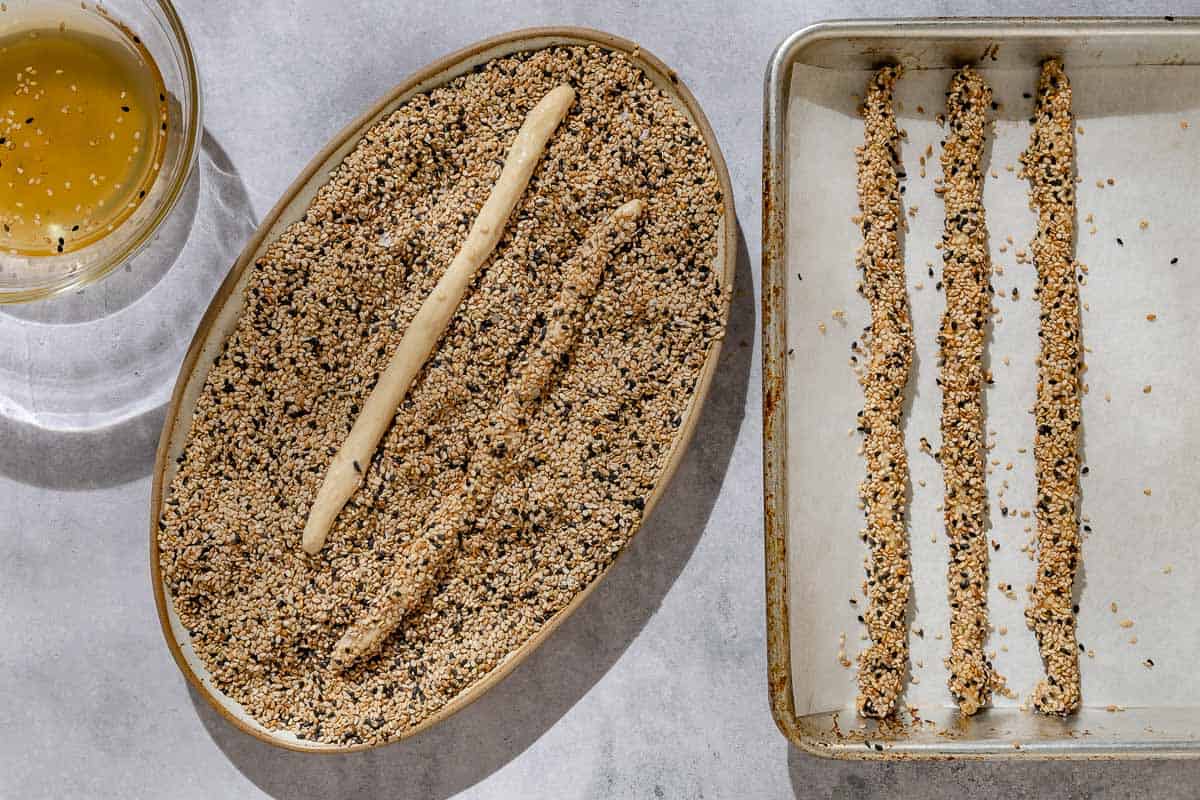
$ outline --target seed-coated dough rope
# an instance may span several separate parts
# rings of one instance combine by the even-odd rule
[[[939,335],[942,401],[940,460],[944,477],[944,520],[949,546],[948,582],[951,652],[946,661],[949,688],[963,714],[972,715],[988,704],[999,681],[985,650],[988,631],[989,545],[986,537],[987,501],[983,398],[984,378],[983,358],[991,305],[988,236],[982,198],[984,178],[982,160],[992,91],[982,77],[970,67],[962,67],[953,78],[947,98],[948,131],[941,158],[945,220],[942,242],[943,282],[946,306]]]
[[[908,467],[902,428],[904,393],[911,367],[914,344],[899,237],[902,214],[900,199],[899,135],[893,110],[893,87],[900,74],[899,67],[884,67],[869,82],[864,102],[865,142],[857,151],[859,204],[862,215],[861,230],[864,242],[857,256],[857,267],[863,271],[861,290],[871,307],[871,323],[863,338],[870,352],[862,383],[866,400],[860,427],[865,434],[866,479],[859,488],[866,511],[865,540],[869,547],[864,590],[868,603],[863,617],[872,643],[859,656],[857,709],[865,717],[886,717],[893,713],[907,673],[909,652],[906,616],[911,585],[909,546],[905,520]]]
[[[1082,350],[1078,285],[1074,257],[1075,211],[1075,151],[1070,83],[1059,60],[1045,61],[1038,86],[1037,112],[1029,147],[1022,156],[1022,173],[1030,182],[1031,207],[1038,214],[1038,229],[1031,246],[1037,271],[1041,345],[1035,417],[1037,426],[1034,449],[1037,486],[1036,512],[1038,548],[1037,576],[1025,618],[1035,632],[1047,677],[1034,689],[1033,706],[1043,713],[1065,715],[1077,710],[1081,696],[1073,590],[1080,557],[1080,536],[1077,512],[1079,459],[1077,430],[1081,420],[1080,363]]]
[[[411,384],[439,340],[477,272],[498,244],[509,216],[523,194],[548,141],[575,99],[574,89],[565,85],[553,89],[534,107],[524,121],[508,153],[500,175],[456,256],[410,323],[388,365],[365,402],[345,442],[333,458],[312,507],[302,537],[303,549],[311,555],[319,552],[339,512],[361,484],[366,469]]]
[[[632,240],[646,202],[635,199],[621,206],[592,232],[578,253],[567,263],[563,288],[550,312],[544,336],[528,358],[520,375],[509,382],[492,422],[470,462],[461,490],[448,497],[430,520],[420,538],[407,549],[384,588],[362,617],[355,621],[336,644],[331,658],[334,665],[341,670],[374,653],[436,585],[442,570],[458,549],[460,538],[491,503],[494,492],[515,465],[510,455],[521,449],[530,406],[543,394],[551,374],[569,351],[611,254]]]

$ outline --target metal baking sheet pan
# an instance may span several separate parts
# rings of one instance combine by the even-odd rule
[[[1153,20],[944,20],[824,23],[794,34],[777,50],[767,75],[764,167],[764,426],[771,701],[778,725],[801,748],[830,756],[874,758],[1180,757],[1200,755],[1200,619],[1197,468],[1200,449],[1200,409],[1188,390],[1200,372],[1200,259],[1196,191],[1200,183],[1200,21],[1159,17]],[[917,345],[905,430],[912,475],[911,535],[914,576],[911,679],[904,700],[921,718],[880,726],[855,717],[856,671],[838,662],[839,636],[852,663],[862,647],[863,520],[856,494],[865,469],[854,424],[862,393],[849,363],[850,347],[870,318],[866,302],[856,293],[855,146],[862,141],[859,96],[873,68],[889,61],[907,68],[896,92],[909,221],[904,248]],[[946,297],[938,289],[943,205],[934,191],[944,130],[937,121],[954,67],[974,63],[993,87],[999,107],[986,155],[984,196],[997,294],[987,357],[995,381],[986,394],[991,532],[991,650],[1015,697],[996,696],[993,709],[961,720],[946,687],[943,661],[949,650],[941,469],[919,440],[940,447],[936,330]],[[1025,707],[1043,673],[1033,634],[1022,619],[1036,565],[1032,557],[1033,452],[1038,314],[1029,244],[1035,225],[1017,159],[1028,141],[1039,63],[1048,56],[1062,57],[1073,85],[1079,177],[1077,257],[1089,270],[1081,290],[1085,347],[1082,503],[1085,554],[1077,585],[1084,709],[1068,719],[1045,718]]]

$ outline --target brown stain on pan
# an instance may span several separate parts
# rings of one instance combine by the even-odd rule
[[[171,619],[171,611],[159,565],[157,525],[177,454],[190,425],[192,410],[212,359],[200,359],[223,341],[240,313],[242,284],[258,253],[288,225],[302,215],[316,190],[328,180],[328,175],[369,127],[417,93],[441,85],[468,71],[474,65],[509,53],[570,44],[594,45],[627,54],[686,115],[695,124],[707,146],[722,193],[722,227],[716,266],[722,274],[724,323],[728,321],[736,268],[736,217],[729,174],[714,133],[695,98],[672,69],[630,40],[587,28],[549,27],[519,30],[484,40],[436,61],[409,77],[342,131],[306,166],[250,239],[208,308],[186,355],[168,409],[156,457],[150,507],[150,573],[157,611],[166,643],[179,669],[198,694],[235,727],[268,744],[305,753],[345,753],[368,749],[379,745],[329,745],[276,734],[237,716],[230,702],[209,686],[183,652]],[[507,655],[494,669],[432,715],[391,741],[408,738],[455,714],[492,688],[545,641],[586,599],[612,568],[612,563],[520,647]],[[721,341],[711,344],[685,418],[651,495],[647,499],[642,521],[649,517],[677,468],[696,427],[717,366]]]
[[[786,375],[786,299],[784,270],[785,246],[780,192],[784,191],[783,166],[776,160],[783,155],[773,152],[769,120],[764,126],[762,190],[762,337],[764,514],[765,580],[767,614],[768,690],[772,715],[779,730],[790,740],[801,743],[805,739],[797,725],[792,688],[788,620],[786,532],[787,526],[785,499],[783,495],[785,461],[783,448],[786,436],[786,406],[784,394]]]

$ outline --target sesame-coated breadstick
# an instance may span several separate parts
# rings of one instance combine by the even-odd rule
[[[988,704],[998,681],[985,651],[988,628],[988,543],[985,533],[987,501],[983,398],[984,378],[983,356],[991,304],[988,235],[982,198],[984,177],[982,163],[988,109],[993,93],[980,74],[968,66],[959,70],[951,81],[946,113],[949,131],[941,155],[945,225],[942,241],[943,276],[946,304],[939,335],[942,404],[940,460],[944,477],[944,520],[950,553],[948,576],[951,652],[945,663],[949,672],[948,685],[962,713],[972,715]]]
[[[547,313],[548,321],[543,337],[528,358],[520,375],[509,382],[490,426],[472,458],[460,490],[447,498],[426,526],[421,536],[408,548],[379,595],[360,619],[356,620],[335,645],[331,662],[343,670],[362,658],[372,655],[437,584],[442,570],[457,550],[461,537],[490,505],[495,491],[515,465],[511,455],[519,451],[524,437],[530,407],[543,393],[552,372],[568,354],[611,253],[632,241],[645,204],[641,199],[624,203],[593,231],[585,243],[566,266],[563,287],[553,307]]]
[[[1080,538],[1077,511],[1079,458],[1077,430],[1081,419],[1080,367],[1081,343],[1079,296],[1074,257],[1075,184],[1073,124],[1070,84],[1060,61],[1054,58],[1044,63],[1038,87],[1036,120],[1028,149],[1022,156],[1022,173],[1030,182],[1031,207],[1038,213],[1038,230],[1031,247],[1037,271],[1041,345],[1036,406],[1035,464],[1037,483],[1036,511],[1038,548],[1037,575],[1025,620],[1036,634],[1047,677],[1034,689],[1033,704],[1042,713],[1066,715],[1076,710],[1080,702],[1080,680],[1073,589],[1080,556]]]
[[[908,467],[902,428],[904,394],[912,362],[914,343],[899,237],[902,214],[900,199],[899,135],[893,108],[893,87],[901,72],[897,66],[879,70],[868,84],[864,101],[865,143],[857,150],[859,207],[862,213],[861,230],[864,242],[855,259],[863,274],[860,290],[870,303],[871,322],[863,337],[869,354],[865,373],[860,380],[866,397],[859,428],[864,432],[867,475],[859,490],[866,510],[866,528],[863,535],[869,547],[864,590],[868,603],[863,617],[872,643],[859,656],[857,709],[862,716],[882,718],[894,713],[908,667],[907,613],[911,582],[908,539],[905,522]]]
[[[302,536],[302,548],[312,556],[319,552],[338,514],[363,481],[364,473],[418,372],[434,349],[477,273],[499,242],[509,216],[523,194],[546,145],[576,98],[573,88],[563,84],[552,90],[530,111],[512,143],[498,179],[470,229],[464,243],[408,327],[402,339],[353,424],[345,442],[332,459],[311,508]]]

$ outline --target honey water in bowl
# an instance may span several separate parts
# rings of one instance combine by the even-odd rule
[[[138,36],[107,15],[78,6],[56,7],[54,16],[35,17],[23,22],[20,29],[0,34],[0,246],[13,255],[41,256],[68,253],[97,241],[120,226],[136,209],[154,182],[160,168],[167,139],[167,95],[159,69]]]
[[[123,170],[145,186],[103,206],[134,206],[89,227],[74,214],[84,211],[85,200],[72,198],[53,240],[45,233],[36,254],[18,251],[14,243],[31,250],[25,230],[0,230],[0,409],[0,472],[24,482],[47,486],[98,486],[134,478],[138,469],[127,454],[152,450],[159,426],[153,412],[167,402],[187,341],[173,332],[191,329],[251,230],[244,186],[235,174],[226,174],[201,155],[202,108],[194,58],[182,23],[169,0],[105,0],[102,6],[78,0],[0,0],[0,46],[5,49],[0,85],[0,208],[14,209],[31,198],[17,196],[16,158],[22,159],[21,190],[40,202],[58,201],[68,179],[73,190],[93,172],[110,178],[109,193]],[[114,168],[99,169],[100,155],[66,147],[45,162],[56,183],[31,184],[25,157],[42,143],[22,135],[50,131],[37,117],[61,113],[62,101],[28,112],[16,108],[81,61],[83,73],[73,82],[91,108],[107,106],[102,122],[112,122],[129,146]],[[16,63],[29,80],[30,96],[16,95],[18,66],[10,67],[14,44],[33,31],[41,45],[65,33],[100,49],[100,68],[86,58],[41,60],[41,50]],[[134,138],[130,118],[159,103],[167,114],[160,140],[133,153]],[[89,88],[97,78],[130,69],[139,76],[104,100]],[[133,168],[148,149],[160,151],[146,172]],[[81,180],[57,172],[64,163],[78,170]],[[82,127],[75,115],[66,136]],[[76,156],[88,159],[82,166],[68,160]],[[126,67],[103,66],[119,58]],[[10,136],[13,119],[22,126]]]

